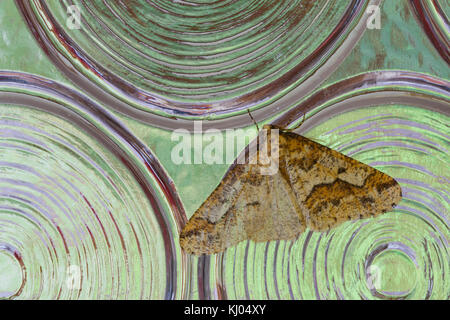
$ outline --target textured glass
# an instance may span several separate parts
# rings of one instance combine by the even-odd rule
[[[450,209],[450,90],[448,1],[367,0],[281,1],[277,0],[173,1],[1,0],[0,5],[0,299],[450,299],[449,227]],[[217,255],[198,257],[185,254],[179,246],[179,233],[187,221],[218,184],[230,164],[175,164],[171,152],[179,142],[172,138],[174,129],[193,130],[195,121],[202,120],[202,130],[244,128],[252,139],[258,133],[247,111],[259,122],[294,127],[307,117],[296,132],[393,176],[402,187],[403,199],[393,211],[375,218],[347,222],[325,233],[306,231],[296,240],[259,243],[246,241]],[[209,143],[211,135],[187,132],[184,136]],[[221,131],[224,144],[228,143],[225,131]],[[241,149],[232,150],[235,157]]]

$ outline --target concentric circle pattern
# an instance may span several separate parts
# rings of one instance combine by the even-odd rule
[[[310,108],[311,116],[300,129],[304,135],[391,175],[399,182],[402,188],[403,198],[395,210],[380,217],[346,223],[326,233],[308,232],[301,234],[296,241],[281,241],[265,243],[244,242],[222,255],[218,255],[210,269],[210,278],[215,279],[217,296],[233,299],[447,299],[450,294],[449,263],[449,242],[450,182],[448,174],[450,140],[449,129],[450,117],[448,96],[443,95],[438,84],[443,82],[414,74],[392,73],[381,73],[346,80],[333,87],[325,89],[292,111],[298,113],[306,107]],[[384,81],[397,85],[395,95],[390,97],[388,91],[381,88]],[[294,119],[287,114],[277,121],[282,124],[294,123],[301,119]],[[418,93],[421,89],[428,88],[423,101]],[[364,90],[349,90],[345,82]],[[321,94],[327,97],[325,105],[319,102]],[[364,78],[373,84],[364,87]],[[401,101],[409,102],[406,106]]]
[[[152,172],[157,172],[157,167],[149,158],[147,163],[142,157],[146,151],[142,149],[132,154],[138,143],[123,150],[121,145],[123,138],[113,125],[113,119],[90,114],[87,99],[84,105],[70,99],[70,91],[58,90],[48,82],[42,88],[43,80],[26,75],[1,73],[0,80],[0,279],[9,279],[0,285],[0,297],[24,299],[162,299],[177,296],[176,257],[172,234],[177,232],[170,206],[175,204],[165,202],[171,191],[162,189],[168,182],[163,174],[156,176],[160,184],[152,184]],[[76,93],[72,93],[71,99],[77,98]],[[126,136],[130,143],[133,136]]]
[[[395,20],[381,11],[383,29],[366,31],[369,6],[384,3],[380,0],[257,0],[123,0],[14,1],[42,50],[62,73],[54,78],[70,81],[70,86],[24,72],[0,71],[0,299],[424,299],[450,299],[450,175],[450,82],[437,76],[441,64],[423,63],[432,56],[449,62],[447,8],[442,1],[411,1],[403,6],[415,11],[429,42],[417,57],[421,72],[389,70],[396,62],[377,50],[402,38],[402,50],[415,50],[412,33],[395,25],[409,16],[399,4]],[[268,122],[286,128],[302,123],[297,132],[395,177],[401,186],[403,199],[393,211],[374,218],[347,222],[323,234],[307,230],[294,241],[243,242],[217,255],[197,257],[182,252],[178,235],[192,212],[184,212],[201,194],[219,168],[177,166],[170,156],[174,140],[166,129],[189,128],[202,119],[203,130],[239,128],[254,124],[246,111],[250,110],[260,124]],[[360,63],[355,75],[339,69],[334,83],[319,87],[347,56],[364,32],[372,32],[341,67]],[[3,36],[11,42],[11,33]]]
[[[141,111],[154,113],[165,116],[191,117],[227,117],[250,107],[258,108],[284,95],[319,68],[344,40],[349,31],[360,19],[367,1],[348,1],[345,6],[339,1],[274,1],[270,0],[258,1],[235,0],[215,1],[78,1],[54,1],[18,2],[31,27],[39,37],[49,55],[64,57],[78,72],[113,96]],[[80,18],[77,25],[74,20],[78,13]],[[126,113],[126,109],[119,110]]]
[[[450,65],[450,45],[449,22],[450,5],[448,1],[430,0],[421,1],[417,0],[411,1],[411,5],[415,13],[425,32],[439,53],[446,62]]]

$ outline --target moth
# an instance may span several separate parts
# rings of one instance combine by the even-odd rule
[[[239,157],[248,156],[248,161],[244,163],[235,160],[225,174],[219,185],[193,215],[180,233],[180,245],[185,252],[195,255],[212,254],[218,253],[245,240],[259,242],[296,239],[307,228],[312,231],[323,232],[335,227],[346,221],[374,217],[391,210],[398,204],[402,197],[401,187],[392,177],[378,170],[289,130],[280,128],[274,125],[265,125],[251,144],[256,151],[251,155],[248,146]],[[259,161],[273,154],[277,153],[277,170],[272,174],[262,174],[270,165],[265,161]],[[276,133],[277,141],[273,139]],[[274,140],[277,146],[273,148]]]

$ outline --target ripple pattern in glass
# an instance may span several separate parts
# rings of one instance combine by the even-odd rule
[[[107,92],[139,110],[165,116],[222,118],[234,115],[249,107],[258,108],[284,95],[310,76],[332,55],[345,39],[348,32],[358,24],[369,1],[353,0],[343,5],[338,1],[260,1],[230,0],[217,2],[189,1],[95,1],[73,0],[53,2],[39,1],[31,3],[16,1],[38,40],[51,57],[63,56],[65,61],[55,63],[65,71],[67,60],[79,72]],[[67,27],[67,9],[72,5],[80,11],[82,28],[73,30]],[[72,67],[66,75],[73,77]],[[132,112],[123,107],[121,111],[127,113]],[[84,82],[78,78],[74,79],[79,84]]]
[[[307,119],[297,132],[387,173],[399,182],[403,191],[403,199],[393,211],[376,218],[349,222],[325,233],[305,232],[295,241],[277,241],[265,243],[244,242],[211,259],[211,264],[205,264],[216,290],[210,296],[231,299],[448,299],[450,295],[448,242],[450,238],[449,225],[450,203],[450,179],[448,175],[450,139],[449,84],[443,80],[412,72],[394,71],[381,71],[354,76],[331,85],[315,93],[276,119],[274,123],[286,127],[296,126],[307,112]]]
[[[181,297],[183,288],[189,288],[189,281],[183,281],[181,266],[183,262],[176,258],[179,252],[174,246],[173,234],[177,234],[177,225],[183,217],[180,205],[168,179],[148,150],[110,115],[76,92],[45,79],[25,74],[2,72],[0,78],[0,264],[0,278],[8,277],[0,286],[0,297],[23,299],[159,299]]]
[[[242,243],[216,259],[217,266],[216,271],[221,287],[226,288],[227,298],[234,299],[441,299],[448,298],[450,285],[448,244],[449,238],[450,180],[448,174],[450,140],[448,126],[450,118],[442,114],[408,106],[381,106],[351,111],[330,119],[304,134],[397,178],[402,187],[404,199],[394,211],[373,219],[348,222],[326,233],[307,232],[301,235],[297,241],[281,241],[266,243]]]

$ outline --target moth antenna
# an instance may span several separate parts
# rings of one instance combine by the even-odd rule
[[[259,132],[259,128],[257,123],[251,114],[249,109],[247,109],[249,115],[256,127],[258,132]]]
[[[301,122],[296,126],[293,128],[287,129],[283,129],[283,131],[287,132],[291,132],[296,130],[297,129],[302,126],[306,119],[306,113],[303,113],[303,118]]]

